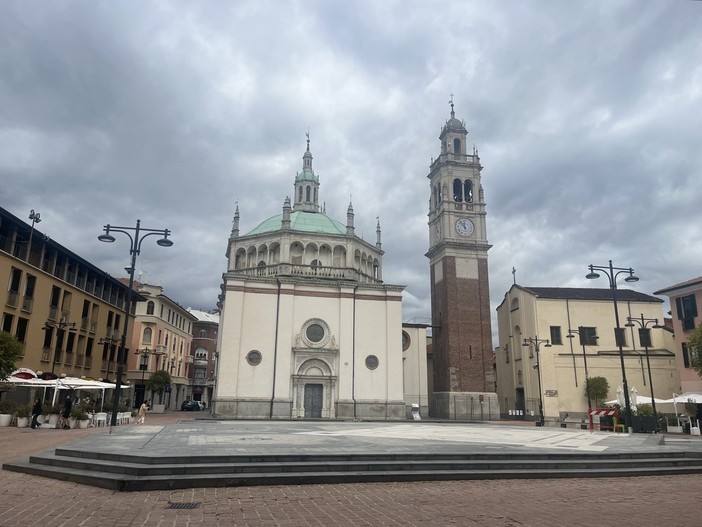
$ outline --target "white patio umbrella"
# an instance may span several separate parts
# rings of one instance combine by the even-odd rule
[[[654,400],[656,404],[660,404],[668,402],[673,402],[657,398],[652,399],[652,398],[647,396],[641,395],[637,395],[636,399],[637,405],[651,404]],[[619,401],[615,399],[616,400],[605,401],[605,404],[610,405],[619,404]],[[620,406],[624,406],[622,403]],[[633,400],[632,403],[633,405]]]

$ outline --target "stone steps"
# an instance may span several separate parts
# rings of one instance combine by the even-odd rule
[[[157,490],[209,487],[328,483],[450,480],[556,478],[608,477],[702,473],[702,453],[678,452],[625,454],[621,453],[481,454],[359,454],[315,455],[299,454],[281,455],[199,456],[185,457],[165,456],[153,457],[130,454],[101,453],[60,448],[32,456],[26,461],[6,463],[3,469],[124,491]]]

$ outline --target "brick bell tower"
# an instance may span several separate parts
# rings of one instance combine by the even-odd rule
[[[433,360],[433,397],[432,406],[434,417],[445,418],[487,419],[499,417],[499,404],[495,393],[488,272],[488,251],[491,247],[487,241],[485,204],[481,178],[481,164],[475,147],[469,155],[467,148],[467,130],[463,122],[455,118],[453,99],[450,118],[445,124],[440,134],[441,150],[439,157],[432,161],[428,178],[430,182],[430,199],[428,221],[430,232],[430,247],[426,255],[430,259]]]

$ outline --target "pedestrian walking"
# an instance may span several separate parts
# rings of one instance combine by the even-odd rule
[[[62,419],[61,425],[63,429],[70,429],[69,422],[69,418],[71,414],[72,404],[72,400],[70,396],[71,395],[67,395],[64,405],[64,407],[61,415]]]
[[[137,423],[140,424],[144,424],[145,422],[145,415],[148,409],[148,401],[144,400],[138,411],[138,416]]]
[[[33,406],[32,411],[32,419],[30,427],[34,429],[40,426],[38,422],[38,417],[42,412],[42,407],[41,398],[37,397]]]

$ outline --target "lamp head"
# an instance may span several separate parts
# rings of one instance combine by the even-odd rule
[[[600,274],[597,273],[591,270],[591,272],[586,275],[586,279],[596,279],[600,277]]]
[[[156,242],[158,246],[165,247],[171,247],[174,243],[169,239],[165,237],[160,239]]]
[[[624,281],[629,283],[638,282],[639,280],[639,278],[633,274],[633,269],[631,269],[629,270],[630,274],[624,280]]]
[[[566,338],[573,339],[571,338],[575,338],[575,334],[571,332],[569,332],[566,336]]]
[[[634,327],[635,325],[630,318],[629,318],[627,323],[623,325],[626,327]]]
[[[111,235],[108,233],[106,233],[99,236],[98,235],[98,240],[102,242],[111,243],[115,242],[115,238]]]

